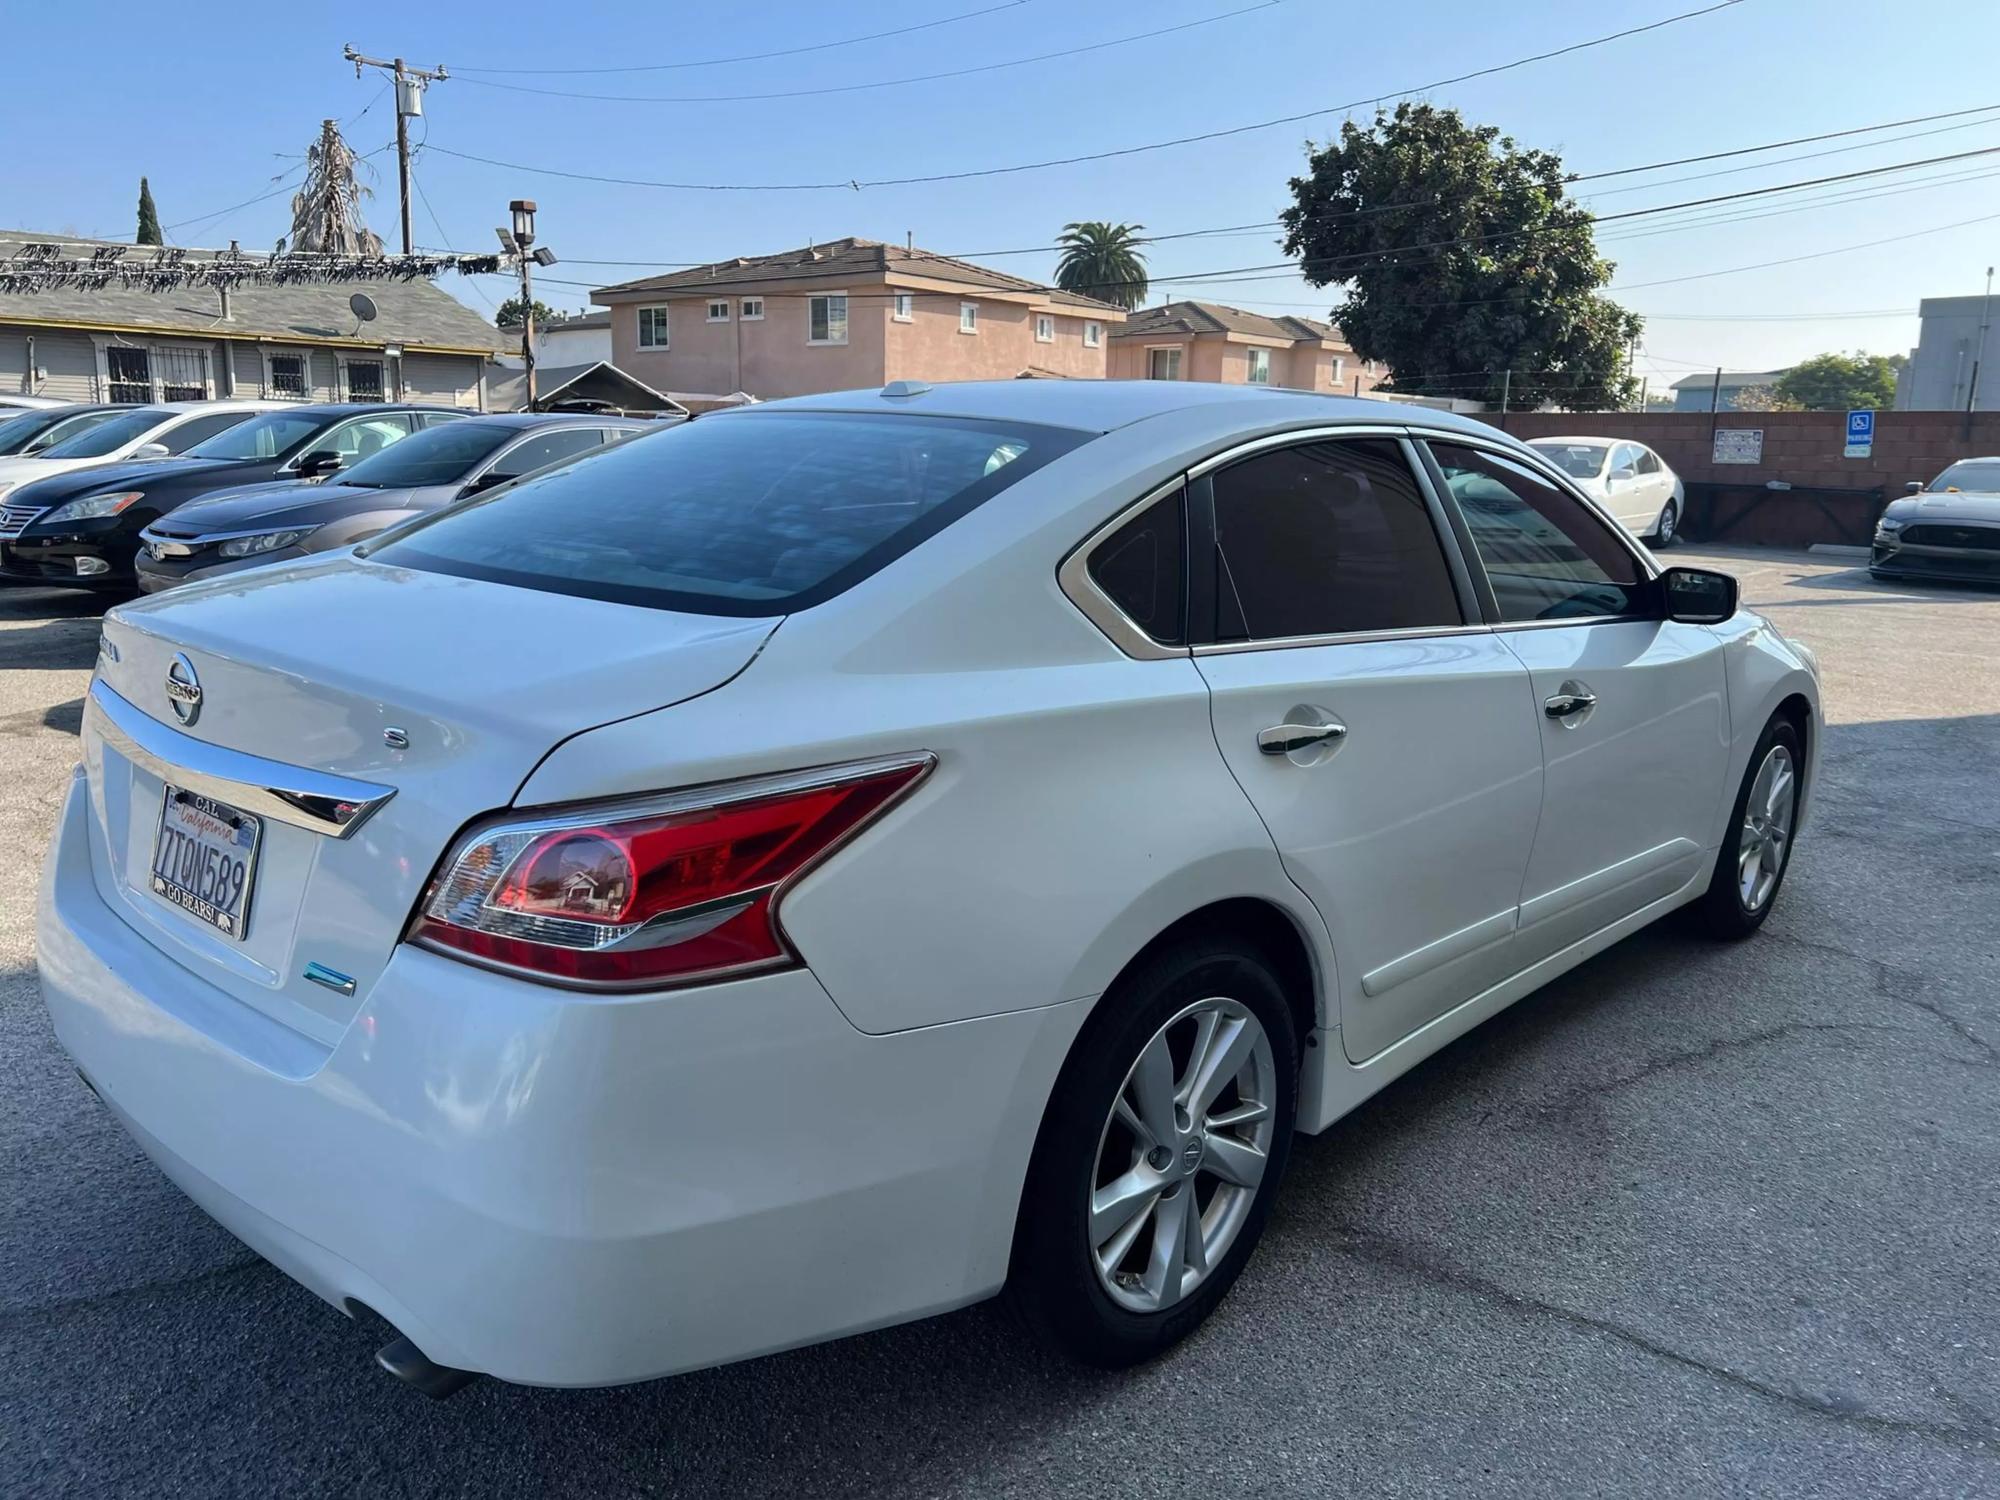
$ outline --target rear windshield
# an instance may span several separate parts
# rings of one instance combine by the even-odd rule
[[[118,414],[77,435],[69,436],[39,451],[38,456],[51,459],[94,458],[106,456],[153,430],[175,414],[170,410],[159,408],[139,408]]]
[[[399,530],[365,553],[388,563],[562,593],[708,614],[759,615],[810,607],[845,590],[1089,435],[1065,429],[896,414],[771,411],[710,416],[634,440]]]
[[[1568,475],[1578,478],[1594,478],[1602,469],[1607,453],[1607,446],[1586,444],[1562,444],[1538,442],[1530,445],[1538,452],[1552,461]]]
[[[278,458],[327,427],[336,419],[327,416],[283,413],[256,417],[233,426],[189,449],[187,457],[237,461]]]
[[[490,427],[478,423],[454,421],[420,431],[358,463],[340,475],[340,484],[381,488],[409,488],[456,483],[470,469],[502,445],[521,435],[519,427]]]

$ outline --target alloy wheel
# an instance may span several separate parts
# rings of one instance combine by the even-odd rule
[[[1116,1303],[1132,1312],[1153,1313],[1172,1307],[1195,1290],[1233,1246],[1250,1212],[1268,1163],[1276,1118],[1277,1080],[1270,1041],[1256,1015],[1240,1002],[1213,996],[1190,1004],[1160,1027],[1139,1054],[1117,1093],[1102,1129],[1090,1189],[1088,1241],[1100,1284]]]
[[[1784,868],[1796,806],[1797,779],[1792,753],[1784,744],[1774,744],[1760,765],[1746,801],[1738,857],[1738,890],[1745,912],[1760,911],[1773,893]]]
[[[1675,536],[1678,519],[1676,502],[1669,501],[1658,522],[1656,536],[1658,543],[1663,546],[1671,543]]]

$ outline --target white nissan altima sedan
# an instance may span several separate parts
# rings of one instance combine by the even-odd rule
[[[39,908],[39,963],[53,1025],[84,1076],[163,1170],[225,1226],[337,1308],[374,1311],[400,1331],[382,1361],[433,1394],[477,1372],[549,1386],[631,1382],[920,1317],[1008,1290],[1035,1324],[1083,1359],[1124,1364],[1164,1350],[1213,1310],[1253,1252],[1296,1131],[1319,1132],[1414,1063],[1551,978],[1682,905],[1723,936],[1749,934],[1772,910],[1813,785],[1822,728],[1815,663],[1709,571],[1663,570],[1541,456],[1478,422],[1375,402],[1193,383],[1010,382],[819,395],[700,418],[397,529],[353,552],[199,584],[111,612]]]

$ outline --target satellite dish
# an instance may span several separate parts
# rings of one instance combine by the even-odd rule
[[[351,310],[362,323],[375,320],[379,313],[375,303],[366,293],[356,292],[350,297],[349,304]]]

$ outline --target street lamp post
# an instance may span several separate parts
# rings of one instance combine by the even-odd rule
[[[531,200],[515,200],[510,203],[513,239],[516,247],[520,278],[522,321],[522,354],[524,358],[527,405],[529,411],[535,410],[537,397],[532,286],[532,268],[535,258],[529,253],[534,239],[534,219],[537,205]]]

